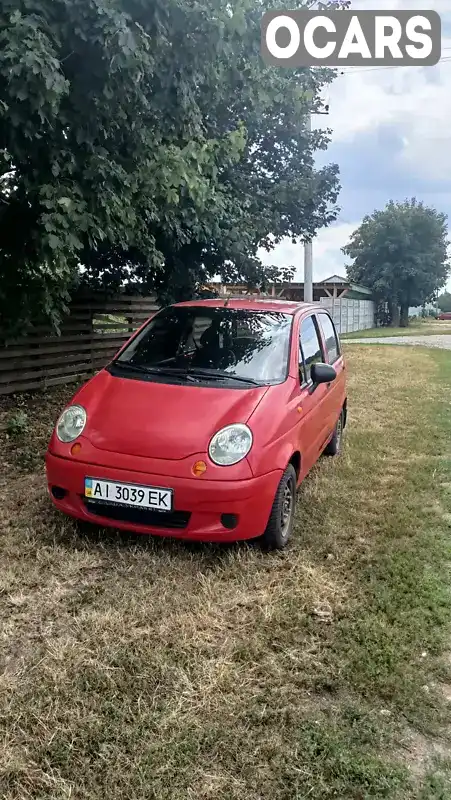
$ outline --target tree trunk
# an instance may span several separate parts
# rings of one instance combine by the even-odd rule
[[[409,305],[403,304],[401,305],[400,322],[400,327],[408,327],[409,321]]]
[[[390,322],[390,327],[400,327],[400,310],[397,302],[389,302]]]

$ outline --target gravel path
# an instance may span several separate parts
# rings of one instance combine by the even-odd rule
[[[410,345],[432,347],[451,350],[451,335],[434,334],[432,335],[420,335],[371,338],[352,339],[344,340],[352,343],[379,344]]]

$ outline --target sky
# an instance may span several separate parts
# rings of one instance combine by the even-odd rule
[[[339,163],[342,189],[338,202],[341,207],[340,215],[333,225],[320,231],[313,244],[313,275],[316,282],[335,274],[345,275],[346,258],[340,251],[365,215],[384,207],[389,200],[401,201],[414,196],[448,215],[451,229],[451,0],[352,0],[351,9],[436,10],[442,18],[442,61],[436,67],[346,68],[327,89],[323,98],[330,108],[328,116],[313,116],[312,126],[332,128],[332,139],[327,153],[317,163]],[[266,264],[297,267],[295,279],[303,281],[303,247],[286,240],[270,253],[261,252],[262,261]],[[451,291],[451,279],[446,287]]]

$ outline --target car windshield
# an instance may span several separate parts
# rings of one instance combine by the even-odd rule
[[[115,361],[115,365],[133,367],[138,371],[161,371],[182,370],[187,373],[198,374],[205,373],[206,378],[221,375],[225,378],[245,379],[263,384],[284,382],[287,374],[289,347],[292,316],[283,313],[239,310],[226,307],[172,306],[158,313]]]

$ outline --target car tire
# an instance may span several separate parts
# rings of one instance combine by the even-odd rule
[[[324,450],[324,454],[330,456],[335,456],[339,455],[341,451],[342,445],[344,426],[344,412],[342,411],[337,422],[334,433],[330,441]]]
[[[277,489],[267,526],[262,538],[262,544],[265,550],[281,550],[285,548],[291,536],[294,519],[296,500],[296,493],[297,477],[296,472],[292,464],[289,464],[284,473]]]

